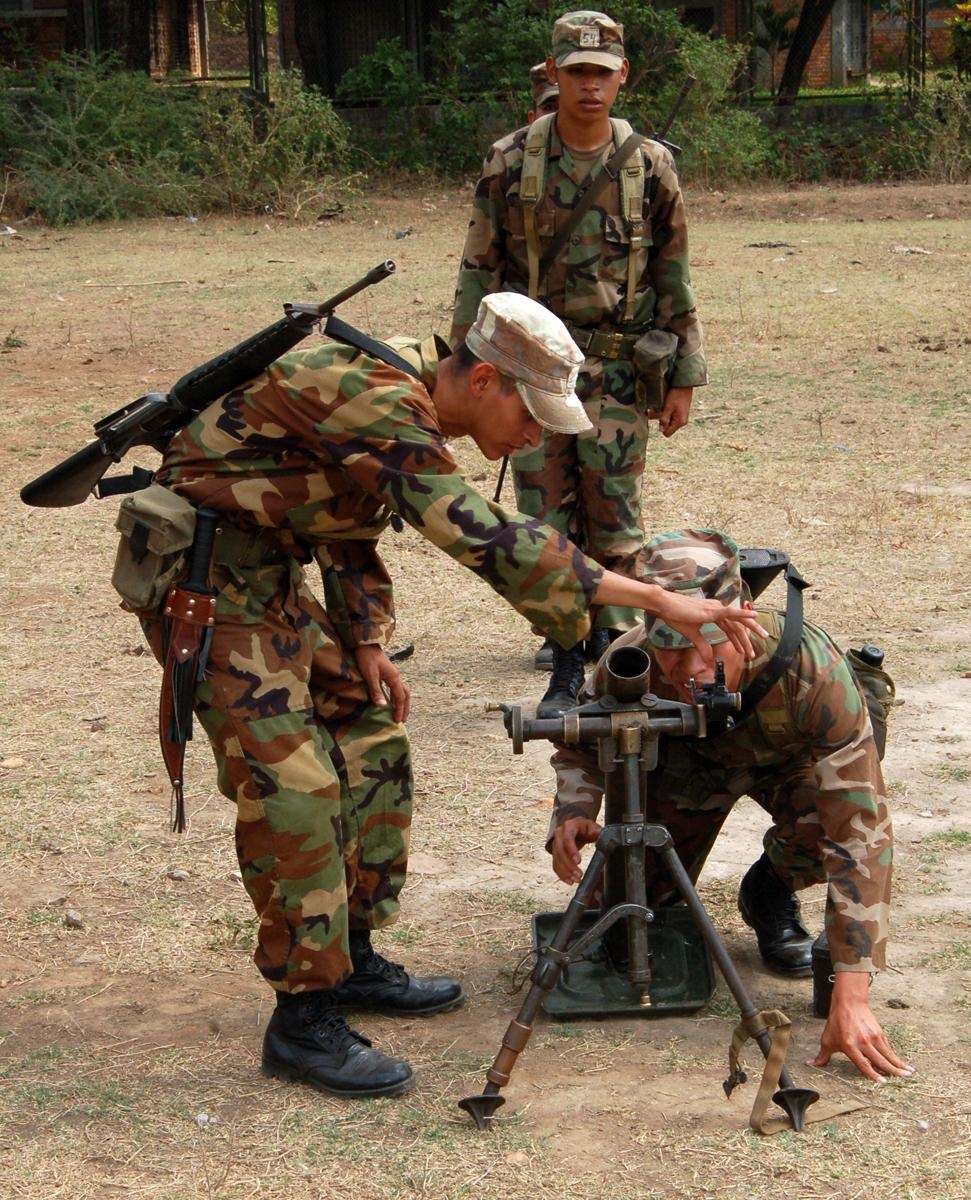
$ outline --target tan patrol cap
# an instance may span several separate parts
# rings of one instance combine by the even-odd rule
[[[486,295],[480,303],[476,319],[464,339],[474,357],[491,364],[514,381],[527,410],[541,426],[555,432],[574,434],[593,428],[575,391],[579,369],[585,359],[562,321],[539,303],[520,293],[500,292]]]
[[[656,584],[685,596],[701,599],[717,599],[727,608],[741,607],[743,597],[739,547],[727,533],[709,527],[660,534],[644,544],[638,555],[635,575],[644,582]],[[645,628],[650,645],[666,649],[685,649],[693,644],[656,616],[646,615]],[[711,645],[719,644],[727,640],[727,635],[714,623],[701,625],[701,633]]]
[[[558,97],[559,93],[558,85],[549,79],[546,62],[544,61],[534,65],[530,70],[530,80],[533,105],[534,109],[538,109],[547,100],[553,97]]]
[[[553,58],[557,68],[575,64],[588,63],[620,70],[624,60],[623,27],[606,14],[598,11],[582,10],[564,14],[556,21],[553,31]]]

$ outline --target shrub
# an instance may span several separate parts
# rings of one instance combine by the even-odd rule
[[[172,101],[146,76],[120,71],[113,56],[88,57],[76,56],[45,64],[28,96],[6,91],[0,100],[0,126],[7,130],[2,148],[3,166],[17,177],[18,190],[30,207],[53,225],[164,212],[186,213],[194,203],[194,189],[185,169],[189,133],[195,116],[190,105]]]
[[[274,101],[268,106],[234,92],[211,92],[202,97],[197,128],[191,140],[193,167],[199,177],[199,198],[205,207],[215,209],[227,208],[233,212],[271,211],[297,217],[309,206],[330,205],[352,182],[348,177],[348,132],[346,124],[338,118],[327,98],[303,85],[297,71],[285,70],[274,74],[269,91]]]

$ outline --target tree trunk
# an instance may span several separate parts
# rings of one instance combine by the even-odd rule
[[[803,76],[811,54],[835,4],[835,0],[803,0],[803,5],[788,53],[774,102],[778,105],[786,105],[794,102],[801,86]]]
[[[327,94],[333,91],[327,55],[327,35],[326,4],[320,0],[294,0],[293,10],[294,22],[294,39],[299,51],[301,68],[305,82],[310,86],[316,86]]]

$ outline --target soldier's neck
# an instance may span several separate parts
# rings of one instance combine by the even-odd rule
[[[591,151],[603,146],[612,136],[609,114],[594,121],[580,120],[561,110],[556,116],[557,130],[561,141],[573,149],[581,151]]]

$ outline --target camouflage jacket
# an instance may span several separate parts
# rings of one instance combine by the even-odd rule
[[[648,140],[639,149],[645,167],[643,268],[639,273],[637,306],[632,328],[622,326],[625,303],[629,240],[622,214],[619,186],[611,184],[602,192],[541,282],[539,298],[560,318],[586,328],[642,329],[652,324],[675,333],[680,342],[673,386],[699,386],[707,382],[702,330],[690,284],[685,208],[673,158],[661,144]],[[529,273],[523,211],[519,190],[527,127],[496,142],[487,154],[476,190],[458,280],[450,341],[462,340],[484,295],[497,290],[528,292]],[[544,247],[569,216],[586,172],[574,165],[569,149],[561,141],[552,123],[544,191],[536,216],[540,243]]]
[[[420,380],[343,344],[325,344],[288,353],[245,386],[211,405],[176,435],[167,448],[157,480],[200,506],[212,507],[244,531],[273,531],[271,541],[304,563],[316,557],[323,571],[335,567],[351,622],[350,639],[355,644],[386,641],[393,625],[392,584],[377,552],[377,539],[393,513],[490,585],[528,619],[568,646],[589,631],[588,607],[603,570],[547,525],[489,503],[467,483],[449,452],[430,397],[441,357],[449,351],[437,338],[424,342],[398,341],[395,348],[420,371]]]
[[[819,821],[818,856],[827,877],[832,921],[828,928],[831,957],[836,967],[871,971],[885,967],[892,859],[892,832],[880,762],[875,748],[867,707],[839,648],[823,631],[806,621],[800,648],[792,663],[744,723],[714,739],[678,739],[695,760],[726,768],[751,767],[765,771],[802,761],[812,763],[817,787],[816,805]],[[549,836],[563,819],[581,812],[596,820],[603,796],[603,777],[598,767],[595,745],[558,746],[553,756],[558,788]],[[753,636],[758,656],[744,667],[740,691],[766,666],[776,649],[781,627],[778,613],[760,610],[760,620],[771,636],[765,640]],[[682,699],[665,679],[652,656],[651,691],[665,699]],[[642,628],[624,635],[615,645],[638,645],[650,653]],[[579,702],[596,698],[599,692],[597,672],[589,680]],[[647,789],[660,785],[664,782],[651,780]]]

